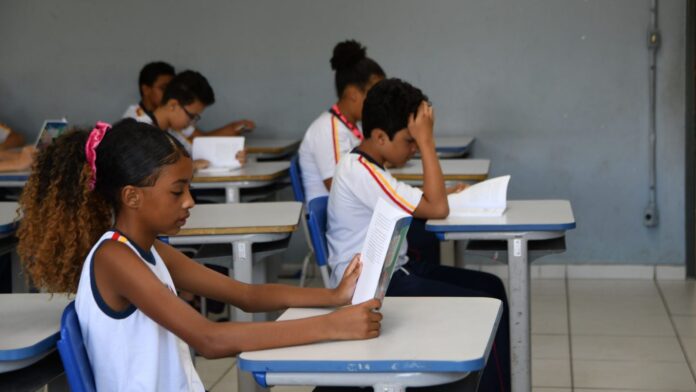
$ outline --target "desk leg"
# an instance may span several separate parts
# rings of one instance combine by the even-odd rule
[[[11,266],[10,270],[12,275],[12,293],[27,293],[30,291],[25,278],[18,253],[16,247],[12,249],[10,254],[11,262]]]
[[[226,189],[225,187],[226,199],[226,203],[239,203],[240,201],[240,192],[239,188],[235,187],[227,187]]]
[[[253,266],[252,243],[247,241],[232,242],[233,254],[233,267],[230,271],[234,278],[240,282],[249,283],[253,282]],[[231,319],[240,322],[246,322],[253,321],[252,314],[244,312],[239,309],[235,308],[234,316],[231,315]]]
[[[513,238],[508,240],[509,294],[511,356],[512,392],[531,392],[531,363],[530,330],[530,275],[528,263],[527,240],[522,238]]]

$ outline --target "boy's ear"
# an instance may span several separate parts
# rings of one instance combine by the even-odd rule
[[[389,138],[385,131],[380,128],[376,128],[372,130],[371,136],[370,138],[375,140],[380,145],[384,145],[389,139]]]
[[[178,100],[172,98],[167,101],[164,106],[169,109],[172,110],[176,108],[179,104]]]
[[[121,191],[121,199],[123,204],[127,207],[135,209],[139,208],[142,202],[142,190],[138,188],[131,185],[126,185]]]
[[[345,87],[344,93],[352,102],[356,102],[360,99],[361,95],[361,91],[360,90],[357,86],[351,84]]]

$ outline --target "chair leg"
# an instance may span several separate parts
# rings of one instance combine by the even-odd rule
[[[313,253],[311,249],[310,250],[305,257],[303,261],[302,269],[301,270],[300,283],[300,287],[305,287],[306,279],[307,275],[307,271],[313,255]]]

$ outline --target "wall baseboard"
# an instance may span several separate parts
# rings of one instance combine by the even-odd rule
[[[686,276],[686,266],[670,265],[630,265],[576,264],[546,264],[536,265],[532,264],[530,271],[531,278],[536,279],[627,279],[650,280],[684,280]],[[503,263],[485,262],[487,263],[467,263],[465,267],[471,269],[492,273],[504,279],[508,279],[508,266]]]

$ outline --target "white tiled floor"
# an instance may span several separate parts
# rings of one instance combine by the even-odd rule
[[[585,280],[543,279],[532,282],[532,331],[533,383],[535,392],[619,392],[634,391],[657,392],[696,391],[696,281],[608,280]],[[210,361],[199,358],[197,367],[206,387],[212,391],[236,391],[237,369],[232,359]],[[305,387],[275,387],[273,392],[304,392],[313,389]]]

